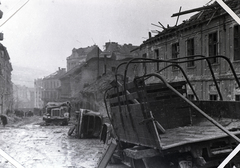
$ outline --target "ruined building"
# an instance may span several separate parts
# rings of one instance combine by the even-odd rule
[[[12,110],[14,101],[13,98],[13,85],[11,79],[12,66],[11,64],[9,55],[7,50],[0,42],[0,100],[1,110],[1,114],[6,113],[7,110]]]
[[[59,79],[62,75],[66,73],[66,69],[64,68],[59,68],[57,71],[52,74],[51,74],[48,76],[43,78],[42,81],[42,99],[44,105],[49,102],[60,101],[59,90],[60,86],[61,88],[61,83]]]
[[[114,42],[107,42],[105,48],[103,52],[100,50],[94,54],[86,54],[85,61],[79,64],[71,69],[65,74],[60,78],[61,82],[61,98],[67,100],[71,100],[71,102],[77,106],[76,109],[83,108],[91,109],[97,111],[99,106],[99,98],[103,101],[102,96],[105,87],[109,86],[109,82],[113,79],[113,75],[115,71],[117,66],[121,63],[134,57],[140,56],[135,52],[129,52],[138,47],[130,44],[119,45],[118,43]],[[67,57],[67,63],[69,60]]]
[[[11,75],[13,68],[12,70],[12,65],[10,61],[10,57],[7,50],[5,46],[3,46],[0,42],[0,103],[1,107],[0,112],[2,114],[6,113],[8,111],[12,111],[14,101],[13,94],[13,85],[11,79]],[[0,39],[2,42],[3,38],[3,33],[0,33]],[[0,9],[0,19],[2,18],[3,14],[3,13]]]
[[[71,70],[71,69],[80,64],[84,62],[86,62],[86,58],[91,59],[89,58],[95,57],[102,51],[97,47],[99,46],[94,45],[93,46],[89,46],[84,48],[81,48],[77,49],[73,48],[72,53],[68,58],[67,56],[67,71]]]
[[[97,72],[98,73],[98,79],[93,82],[87,84],[80,92],[83,99],[83,107],[98,111],[105,111],[105,107],[103,103],[103,95],[106,89],[110,87],[110,82],[112,82],[115,77],[115,74],[116,70],[121,73],[125,70],[123,66],[118,68],[119,64],[130,60],[134,58],[140,57],[140,55],[138,51],[138,46],[135,46],[131,44],[127,44],[121,45],[115,42],[107,42],[105,45],[105,49],[100,55],[98,59],[92,59],[88,61],[89,68],[93,70],[96,66],[97,64],[97,71],[95,68],[95,73]],[[132,73],[127,75],[130,79],[137,75],[138,67],[133,64],[129,66],[129,69],[131,69]]]
[[[160,59],[171,59],[195,55],[201,55],[207,57],[219,55],[223,55],[230,59],[238,76],[240,76],[240,26],[233,19],[219,4],[215,2],[208,6],[196,9],[191,11],[200,11],[181,24],[171,27],[163,27],[163,30],[156,35],[143,42],[140,47],[142,57]],[[219,96],[214,85],[213,81],[209,79],[210,72],[206,61],[194,62],[195,61],[182,64],[180,65],[184,70],[191,81],[200,99],[218,100]],[[220,89],[224,95],[222,95],[224,100],[240,100],[240,91],[233,79],[233,76],[228,65],[223,59],[216,58],[210,60]],[[178,81],[183,79],[182,73],[177,68],[169,68],[161,73],[169,81]],[[240,4],[239,0],[228,0],[224,2],[240,17]],[[166,63],[147,64],[145,71],[150,72],[158,70],[166,66]],[[195,99],[190,89],[188,87],[188,98]],[[176,13],[175,16],[190,12],[186,12]]]

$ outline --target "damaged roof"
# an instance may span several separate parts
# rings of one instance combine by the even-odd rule
[[[135,46],[131,44],[128,44],[120,45],[116,42],[110,42],[106,43],[106,48],[100,55],[100,57],[102,57],[106,56],[108,58],[112,58],[116,60],[121,60],[126,58],[130,58],[134,56],[134,54],[130,52],[138,47],[139,46]]]
[[[105,75],[104,75],[99,79],[95,81],[95,82],[84,88],[81,92],[84,93],[96,93],[94,92],[104,93],[105,90],[111,87],[110,84],[115,78],[115,77],[114,73],[109,73]]]
[[[227,12],[216,2],[215,2],[211,4],[210,5],[194,9],[188,11],[180,12],[175,14],[174,13],[172,17],[181,15],[193,12],[195,12],[199,11],[198,13],[192,16],[187,20],[183,21],[183,23],[176,25],[172,27],[163,28],[163,31],[159,31],[157,35],[146,40],[145,40],[141,46],[147,43],[155,41],[155,39],[167,37],[168,35],[173,36],[175,31],[181,31],[189,27],[195,27],[199,25],[204,23],[209,22],[214,18],[216,18],[227,14]],[[238,13],[240,12],[239,10],[240,1],[238,0],[225,0],[224,2],[234,11]]]
[[[194,22],[204,21],[208,21],[214,17],[217,17],[228,13],[216,2],[214,2],[214,3],[208,6],[202,8],[202,10],[196,14],[189,18],[190,19],[184,22],[184,23],[179,26],[181,26],[188,23],[189,22],[193,23]],[[226,0],[225,2],[229,7],[230,8],[234,11],[240,8],[237,6],[240,4],[239,0]]]
[[[82,71],[82,67],[83,67],[88,63],[84,62],[74,67],[70,70],[68,71],[59,78],[62,79],[67,78],[74,74],[77,74]]]
[[[86,55],[90,52],[95,48],[98,46],[94,45],[93,46],[89,46],[85,48],[82,48],[76,49],[76,51],[78,54],[79,55]]]
[[[43,78],[43,80],[52,79],[58,79],[66,73],[66,69],[64,68],[59,68],[59,70]]]

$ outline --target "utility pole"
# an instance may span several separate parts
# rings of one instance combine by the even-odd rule
[[[100,74],[99,71],[99,47],[97,45],[97,58],[98,56],[97,65],[98,63],[97,67],[98,71],[97,69],[97,79],[98,79]]]

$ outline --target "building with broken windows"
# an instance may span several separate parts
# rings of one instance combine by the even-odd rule
[[[177,16],[194,11],[198,11],[199,12],[180,24],[172,27],[163,27],[163,30],[158,32],[158,34],[148,39],[141,44],[140,48],[142,57],[168,60],[171,59],[189,56],[198,55],[209,57],[219,55],[223,55],[230,59],[239,78],[240,75],[240,25],[216,2],[204,7],[174,14],[173,16]],[[191,61],[181,65],[193,85],[193,86],[198,93],[200,99],[218,100],[219,98],[215,85],[209,76],[211,75],[206,61]],[[240,100],[240,88],[238,88],[228,65],[224,59],[214,58],[209,60],[213,68],[214,74],[215,75],[220,89],[224,95],[222,95],[224,100]],[[168,81],[179,81],[183,79],[183,76],[179,69],[173,67],[167,69],[161,73]],[[240,0],[228,0],[224,2],[240,17]],[[158,70],[164,67],[168,63],[150,63],[152,64],[147,64],[144,70],[148,73]],[[190,89],[188,89],[188,97],[191,99],[195,99]]]

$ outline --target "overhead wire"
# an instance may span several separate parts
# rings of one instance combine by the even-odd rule
[[[6,22],[7,24],[7,21],[11,19],[14,15],[24,7],[30,0],[28,0],[17,10],[7,19],[0,25],[1,28]]]
[[[21,1],[22,0],[17,1],[19,2],[15,2],[12,6],[11,4],[11,8],[6,11],[2,11],[4,12],[4,16],[7,16],[13,9],[18,8],[15,6],[19,6],[19,5]],[[4,3],[1,3],[1,5],[4,5]],[[5,6],[7,6],[6,4]]]

